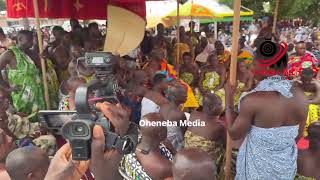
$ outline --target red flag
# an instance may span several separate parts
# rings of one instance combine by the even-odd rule
[[[106,19],[107,15],[107,6],[109,3],[116,6],[121,7],[133,12],[142,17],[145,18],[146,14],[146,10],[145,0],[89,0],[91,1],[85,0],[38,0],[39,6],[39,14],[41,18],[64,18],[89,19]],[[7,0],[7,12],[9,18],[17,18],[34,17],[33,0]]]

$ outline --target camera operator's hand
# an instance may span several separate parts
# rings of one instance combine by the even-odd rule
[[[85,173],[89,166],[89,161],[73,161],[71,155],[71,151],[72,151],[71,147],[69,143],[67,143],[59,149],[54,157],[51,161],[48,171],[46,175],[45,180],[55,180],[59,179],[72,180],[79,180]]]
[[[105,136],[102,127],[98,125],[96,125],[93,130],[93,136],[91,148],[92,151],[91,162],[90,168],[93,174],[94,174],[95,180],[104,180],[109,179],[116,180],[121,179],[121,175],[118,173],[118,169],[122,156],[117,150],[113,149],[107,150],[105,152]]]
[[[104,115],[106,117],[107,117],[115,128],[115,133],[120,134],[118,135],[122,136],[126,134],[128,130],[130,125],[129,116],[129,112],[127,111],[119,104],[116,105],[108,103],[109,102],[105,102],[103,103],[98,103],[96,104],[96,108],[101,111]]]

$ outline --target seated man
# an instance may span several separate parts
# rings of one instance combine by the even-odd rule
[[[164,146],[161,142],[166,139],[166,128],[159,126],[151,126],[147,123],[155,123],[159,122],[164,121],[159,113],[150,113],[143,117],[144,118],[140,121],[144,121],[145,126],[141,126],[141,134],[142,136],[140,142],[136,148],[136,152],[131,154],[125,155],[122,161],[121,166],[122,171],[125,171],[126,175],[133,179],[142,179],[146,180],[157,179],[164,179],[172,176],[171,163],[173,159],[173,155],[171,151]]]
[[[6,160],[6,167],[7,171],[11,178],[11,180],[43,180],[47,172],[50,162],[48,157],[46,153],[41,150],[40,148],[29,146],[30,147],[25,147],[19,148],[11,152],[8,156]]]
[[[225,152],[224,144],[225,140],[225,129],[222,122],[219,119],[220,116],[223,110],[222,103],[220,97],[214,94],[205,94],[203,101],[203,108],[202,112],[194,111],[191,113],[190,120],[191,122],[200,121],[206,124],[203,126],[189,126],[184,136],[185,138],[185,148],[195,148],[200,149],[208,153],[217,166],[218,167],[223,167],[223,164]],[[218,173],[224,173],[222,168],[218,170]]]
[[[190,149],[186,150],[183,150],[178,153],[175,158],[173,164],[173,174],[174,180],[216,180],[216,167],[213,161],[209,155],[205,152],[200,150],[194,149]]]
[[[318,63],[316,58],[306,51],[306,46],[305,42],[301,41],[303,42],[298,42],[296,45],[296,53],[292,53],[294,54],[290,55],[290,58],[288,62],[288,75],[293,78],[299,77],[303,70],[303,69],[307,68],[311,68],[314,72],[317,78],[319,78],[320,76],[319,72],[319,68],[317,67]]]

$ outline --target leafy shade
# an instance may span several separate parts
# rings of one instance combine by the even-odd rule
[[[279,8],[279,12],[278,12],[280,20],[281,19],[288,19],[301,18],[307,21],[311,21],[314,25],[317,25],[320,21],[319,17],[320,13],[320,1],[318,0],[280,0]],[[255,13],[255,17],[268,16],[273,15],[274,13],[275,6],[276,0],[246,0],[242,0],[242,5],[248,8],[253,10]],[[271,8],[271,13],[265,13],[263,10],[263,2],[267,2],[269,1],[270,2]],[[220,3],[223,3],[233,8],[233,4],[234,0],[219,0]]]
[[[4,0],[0,0],[0,11],[6,11],[7,7],[6,6],[6,1]]]

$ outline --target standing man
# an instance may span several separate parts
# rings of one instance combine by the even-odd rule
[[[157,26],[157,35],[153,37],[153,49],[156,50],[160,51],[162,54],[164,59],[168,60],[168,54],[170,54],[170,52],[166,52],[171,49],[169,47],[170,45],[168,37],[165,36],[164,31],[165,33],[165,28],[163,24],[161,23],[160,22]]]
[[[45,109],[45,105],[40,73],[35,63],[31,58],[29,50],[33,45],[32,36],[32,31],[23,30],[18,33],[17,39],[18,43],[17,46],[13,46],[7,51],[0,56],[0,70],[4,70],[5,77],[0,76],[0,83],[7,84],[11,87],[15,87],[16,91],[12,92],[11,94],[14,106],[19,115],[31,118],[34,120],[35,116],[39,110]]]
[[[294,179],[297,169],[297,159],[298,151],[295,139],[302,135],[303,131],[303,126],[307,117],[308,107],[308,103],[302,89],[290,80],[285,79],[285,76],[283,74],[274,76],[262,75],[256,75],[257,80],[260,81],[253,90],[244,94],[240,97],[239,113],[237,116],[234,111],[234,97],[236,90],[236,86],[230,86],[228,83],[225,87],[226,97],[226,108],[227,128],[231,138],[234,140],[245,139],[240,148],[237,160],[237,171],[236,180],[257,179],[264,180],[273,179],[290,180]],[[287,61],[286,54],[278,62],[267,67],[263,67],[263,71],[272,70],[279,70],[281,73],[286,67]],[[254,65],[254,69],[262,67],[259,61],[262,57],[255,57]]]

